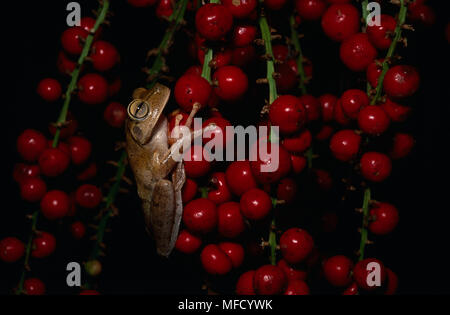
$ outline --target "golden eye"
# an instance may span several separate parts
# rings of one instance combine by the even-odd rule
[[[138,99],[135,100],[133,100],[128,106],[128,110],[127,108],[129,119],[140,121],[145,119],[150,113],[150,104],[146,101]]]

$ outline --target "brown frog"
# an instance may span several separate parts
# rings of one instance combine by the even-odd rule
[[[160,84],[156,84],[151,90],[140,88],[136,89],[133,94],[133,100],[128,107],[128,117],[125,128],[126,136],[126,147],[128,155],[128,159],[136,180],[138,194],[142,201],[142,206],[147,230],[152,234],[155,240],[158,254],[168,257],[174,248],[178,233],[183,210],[181,192],[186,178],[183,163],[174,159],[173,152],[177,151],[181,152],[181,142],[186,139],[171,139],[168,134],[168,119],[163,115],[163,111],[169,99],[170,89]],[[200,107],[196,103],[185,125],[190,128],[193,118]],[[189,134],[190,142],[194,137],[200,136],[204,129]]]

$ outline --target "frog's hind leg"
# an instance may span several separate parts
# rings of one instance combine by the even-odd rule
[[[155,187],[150,205],[149,221],[156,244],[158,254],[165,257],[169,256],[173,249],[176,241],[173,241],[173,236],[174,232],[178,235],[179,221],[178,219],[178,226],[175,226],[176,212],[176,201],[174,188],[171,181],[163,179],[158,182]]]

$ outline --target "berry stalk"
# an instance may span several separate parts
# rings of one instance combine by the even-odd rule
[[[369,222],[369,205],[371,198],[371,190],[370,188],[366,188],[364,192],[363,206],[362,209],[363,216],[363,220],[361,228],[361,236],[360,247],[358,252],[359,256],[359,261],[363,260],[364,258],[365,245],[367,244],[368,238],[368,231],[367,227]]]
[[[71,75],[71,80],[65,93],[63,106],[60,112],[58,119],[56,123],[57,129],[53,141],[52,145],[55,149],[58,145],[60,134],[60,129],[66,121],[68,111],[71,100],[72,95],[75,91],[78,80],[81,70],[81,68],[89,54],[94,38],[95,33],[97,32],[101,24],[103,24],[106,18],[109,8],[110,4],[109,0],[103,0],[100,4],[99,13],[96,20],[95,24],[93,28],[87,37],[85,41],[84,46],[75,68]]]
[[[299,35],[296,28],[296,24],[294,15],[291,15],[290,17],[291,37],[291,41],[294,46],[295,50],[298,55],[297,56],[297,70],[300,77],[299,83],[299,87],[301,91],[302,95],[308,94],[307,93],[307,92],[305,84],[307,79],[306,76],[303,65],[303,54],[299,39]]]
[[[174,36],[176,32],[179,28],[184,18],[188,1],[189,0],[181,0],[172,14],[168,18],[170,25],[166,31],[162,40],[157,50],[156,57],[151,68],[147,72],[149,79],[149,83],[147,84],[147,88],[150,89],[156,84],[158,76],[161,70],[165,65],[165,61],[163,56],[171,45]]]
[[[375,95],[371,101],[371,105],[375,105],[379,99],[382,93],[384,77],[389,69],[389,63],[395,52],[397,45],[401,38],[402,32],[402,27],[406,20],[407,11],[407,7],[405,4],[405,0],[400,0],[400,8],[398,16],[397,25],[395,30],[395,34],[386,56],[382,64],[382,71],[379,77]]]
[[[274,76],[275,69],[274,68],[274,58],[272,49],[271,38],[271,34],[269,26],[266,18],[264,12],[261,12],[259,20],[259,24],[261,33],[265,48],[265,52],[267,59],[267,72],[266,76],[269,86],[269,104],[272,104],[278,96],[277,92],[276,83]]]
[[[33,238],[36,231],[37,222],[39,214],[39,210],[37,210],[32,214],[31,221],[31,229],[30,236],[29,236],[26,248],[25,255],[24,265],[18,286],[18,287],[15,293],[18,295],[24,293],[23,289],[26,273],[29,269],[29,260],[31,252],[33,242]]]

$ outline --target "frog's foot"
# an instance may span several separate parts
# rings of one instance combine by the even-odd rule
[[[173,129],[178,128],[180,125],[181,120],[183,119],[183,115],[181,114],[177,114],[175,117],[175,125]],[[168,142],[170,146],[176,142],[179,138],[172,137],[172,132],[169,136]],[[181,139],[181,134],[180,137]]]

